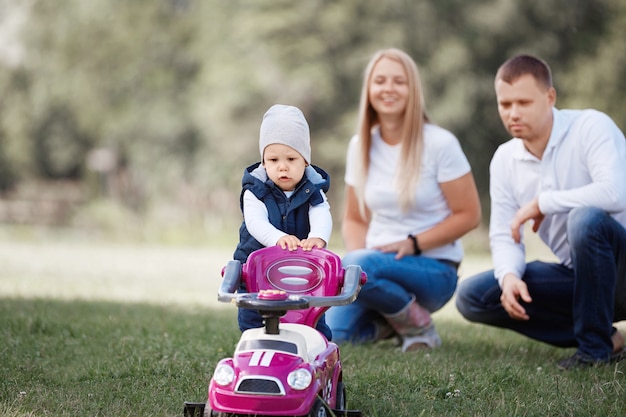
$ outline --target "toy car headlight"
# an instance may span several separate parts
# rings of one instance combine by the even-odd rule
[[[225,386],[231,383],[234,379],[235,373],[232,367],[226,364],[219,364],[214,371],[213,378],[216,383],[222,386]]]
[[[287,378],[287,382],[292,389],[298,390],[302,390],[307,388],[311,383],[312,379],[312,375],[310,371],[306,369],[301,368],[293,371],[289,374]]]

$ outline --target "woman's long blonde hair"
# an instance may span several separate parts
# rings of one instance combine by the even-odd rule
[[[365,218],[365,210],[364,193],[370,161],[369,153],[372,140],[372,128],[380,123],[377,112],[373,108],[369,99],[369,86],[374,66],[383,58],[388,58],[400,63],[406,72],[409,92],[401,136],[401,156],[396,171],[394,185],[399,194],[399,202],[403,212],[409,209],[414,205],[415,191],[419,178],[423,148],[423,134],[424,124],[429,121],[426,113],[422,85],[417,66],[415,62],[407,53],[395,48],[390,48],[377,51],[370,60],[364,73],[359,109],[358,128],[358,133],[360,140],[360,157],[356,160],[358,172],[355,189],[361,214]]]

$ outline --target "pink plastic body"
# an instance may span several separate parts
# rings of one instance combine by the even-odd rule
[[[323,296],[333,296],[339,293],[343,284],[343,271],[340,258],[335,254],[326,250],[314,250],[306,252],[300,249],[292,252],[273,246],[252,253],[243,267],[242,277],[245,281],[248,292],[255,293],[264,290],[281,290],[289,294]],[[298,323],[313,327],[328,307],[313,307],[306,310],[290,310],[280,321],[286,323]]]
[[[280,335],[265,334],[264,329],[251,329],[243,333],[232,358],[222,359],[218,365],[229,365],[234,371],[234,378],[231,384],[218,385],[212,377],[209,387],[208,404],[211,410],[222,413],[283,416],[308,415],[318,395],[332,408],[336,406],[337,387],[342,377],[342,369],[337,344],[327,341],[325,337],[315,329],[315,325],[328,306],[316,306],[303,310],[290,310],[281,318]],[[253,252],[241,269],[241,276],[249,293],[259,293],[259,300],[284,300],[287,295],[312,295],[320,297],[335,296],[341,292],[344,276],[340,258],[327,250],[316,249],[306,252],[300,249],[291,252],[276,246]],[[313,377],[311,384],[303,390],[292,389],[287,381],[289,374],[300,368],[308,369]]]

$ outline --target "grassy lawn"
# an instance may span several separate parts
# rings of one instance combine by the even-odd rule
[[[17,242],[0,239],[0,416],[182,416],[182,401],[205,401],[207,382],[218,359],[230,355],[239,336],[234,307],[215,302],[220,269],[230,257],[231,252],[204,248],[176,248]],[[510,332],[465,322],[450,303],[434,316],[444,345],[429,353],[401,354],[391,340],[371,346],[341,346],[349,407],[359,409],[368,416],[626,416],[626,364],[563,373],[554,368],[555,361],[573,352],[534,342]],[[487,259],[469,256],[462,272],[465,276],[489,266]]]

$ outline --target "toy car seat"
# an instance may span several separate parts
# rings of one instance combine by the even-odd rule
[[[340,258],[333,253],[323,250],[314,249],[306,252],[301,249],[294,251],[283,249],[278,246],[274,246],[252,253],[242,268],[242,277],[249,292],[253,293],[270,292],[274,291],[296,296],[330,297],[338,295],[343,283],[344,273]],[[330,306],[311,306],[302,310],[290,310],[279,320],[284,323],[297,323],[315,327],[319,318]]]

